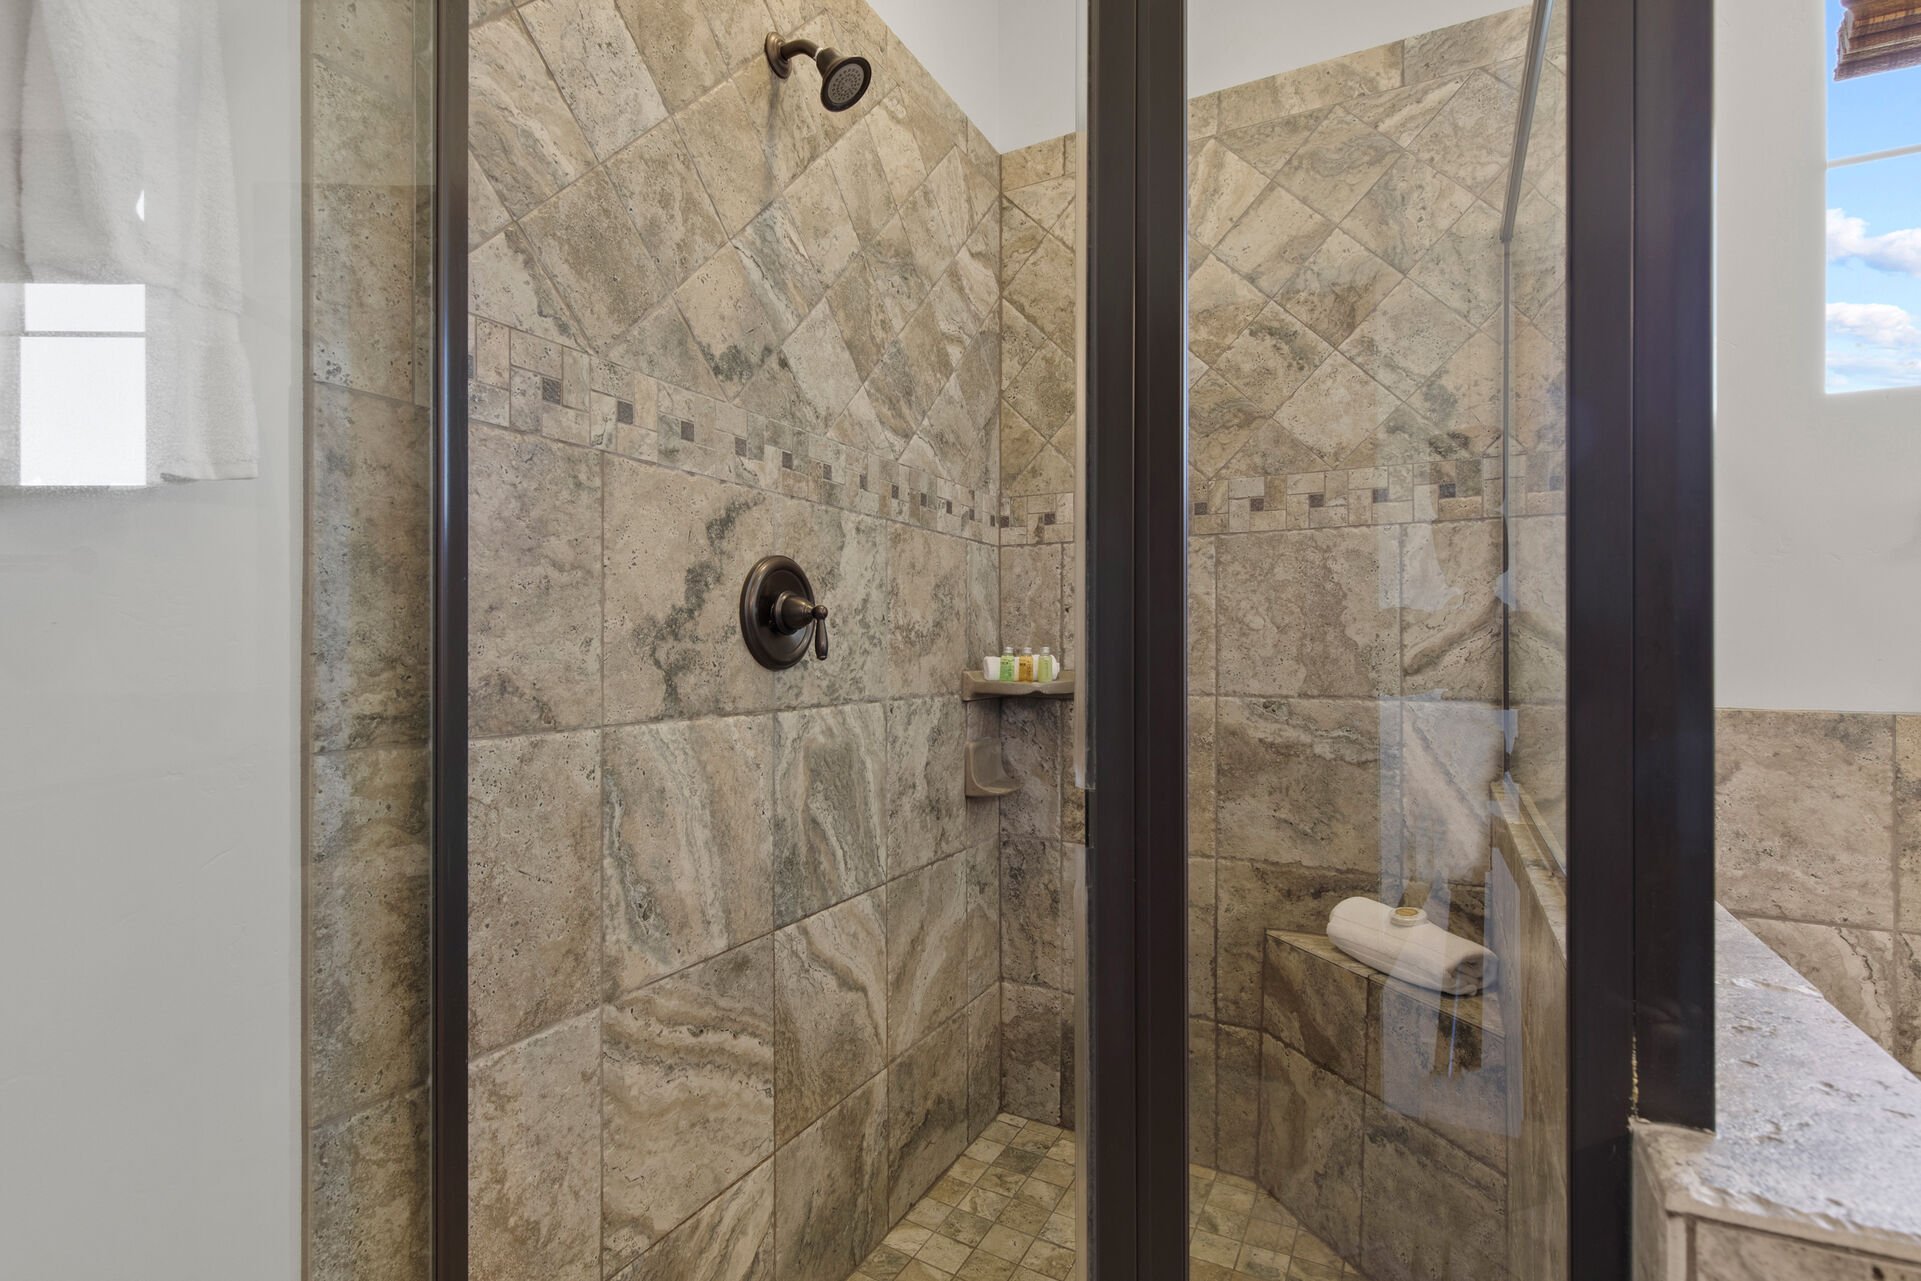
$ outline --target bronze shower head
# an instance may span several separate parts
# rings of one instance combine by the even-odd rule
[[[790,59],[806,56],[815,62],[822,77],[821,103],[829,112],[848,110],[862,98],[872,82],[872,69],[868,59],[855,55],[843,55],[831,47],[823,48],[813,41],[802,39],[784,40],[779,33],[769,33],[764,44],[767,59],[777,77],[787,79],[791,73]]]

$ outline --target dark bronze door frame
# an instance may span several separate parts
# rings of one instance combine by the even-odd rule
[[[1186,521],[1187,517],[1185,0],[1088,0],[1087,344],[1084,538],[1090,548],[1085,598],[1088,710],[1097,741],[1088,813],[1085,1028],[1084,1162],[1091,1210],[1084,1249],[1088,1276],[1103,1281],[1158,1281],[1185,1276],[1186,1244]]]
[[[1569,236],[1569,979],[1570,1253],[1578,1279],[1628,1277],[1630,1116],[1708,1127],[1713,1123],[1711,406],[1712,402],[1712,0],[1560,0],[1571,5]],[[1086,1160],[1092,1214],[1085,1245],[1091,1281],[1180,1278],[1186,1269],[1185,752],[1186,453],[1185,338],[1185,0],[1090,0],[1087,483],[1086,693],[1100,743],[1089,820]]]
[[[430,681],[430,893],[429,1162],[430,1268],[432,1281],[467,1281],[469,1268],[468,1105],[468,642],[468,163],[468,0],[437,0],[434,11],[433,239],[432,576]]]
[[[1712,1124],[1711,0],[1571,0],[1569,374],[1571,1243],[1578,1278],[1628,1276],[1627,1119]],[[1092,1219],[1083,1246],[1093,1281],[1164,1281],[1186,1275],[1186,0],[1090,0],[1087,507],[1076,515],[1096,540],[1085,596],[1090,708],[1101,746],[1089,801],[1087,1189]],[[430,1146],[433,1281],[467,1281],[467,664],[466,249],[467,3],[436,0]]]

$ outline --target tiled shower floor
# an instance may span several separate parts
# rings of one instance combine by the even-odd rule
[[[1074,1275],[1074,1135],[1057,1127],[1003,1114],[965,1152],[848,1281],[1063,1281]],[[1245,1179],[1192,1165],[1189,1174],[1191,1281],[1366,1281],[1327,1245],[1305,1230],[1270,1196]]]

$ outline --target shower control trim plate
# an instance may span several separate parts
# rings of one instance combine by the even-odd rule
[[[774,554],[758,561],[745,578],[740,599],[740,615],[743,638],[750,653],[761,666],[777,671],[793,667],[804,659],[811,644],[818,661],[829,658],[828,609],[817,601],[810,579],[793,559]]]

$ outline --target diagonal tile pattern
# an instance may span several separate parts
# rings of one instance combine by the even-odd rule
[[[490,235],[473,253],[473,307],[480,318],[566,344],[621,369],[749,416],[858,449],[969,490],[993,490],[996,398],[978,385],[999,359],[1000,157],[861,0],[779,6],[781,22],[760,0],[696,6],[665,0],[534,0],[481,21],[473,30],[474,158]],[[883,77],[868,98],[844,114],[823,112],[805,77],[776,81],[762,58],[759,36],[776,27],[875,55]],[[1025,283],[1030,314],[1072,316],[1071,274],[1034,270]],[[1058,187],[1033,209],[1050,222],[1073,197]]]
[[[1063,137],[1015,152],[1003,160],[1002,236],[1001,487],[1010,496],[1059,494],[1074,488],[1076,446],[1074,430],[1075,270],[1073,221],[1075,217],[1076,151],[1073,137]]]
[[[1077,1260],[1075,1198],[1075,1137],[1059,1127],[1003,1113],[975,1140],[847,1281],[1062,1281],[1074,1275]],[[1275,1199],[1249,1181],[1197,1165],[1189,1168],[1190,1278],[1204,1281],[1366,1281],[1325,1243],[1304,1229]]]
[[[1525,13],[1517,9],[1212,94],[1190,104],[1190,368],[1194,525],[1196,534],[1479,519],[1493,515],[1501,484],[1501,213]],[[1043,519],[1070,520],[1075,469],[1071,419],[1037,413],[1036,405],[1072,401],[1073,137],[1013,152],[1002,159],[1002,397],[1000,427],[1003,544],[1067,541],[1072,531]],[[1517,326],[1513,490],[1529,514],[1558,511],[1565,392],[1560,351],[1565,288],[1552,230],[1560,221],[1563,73],[1550,63],[1541,98],[1550,125],[1536,134],[1515,248]]]

